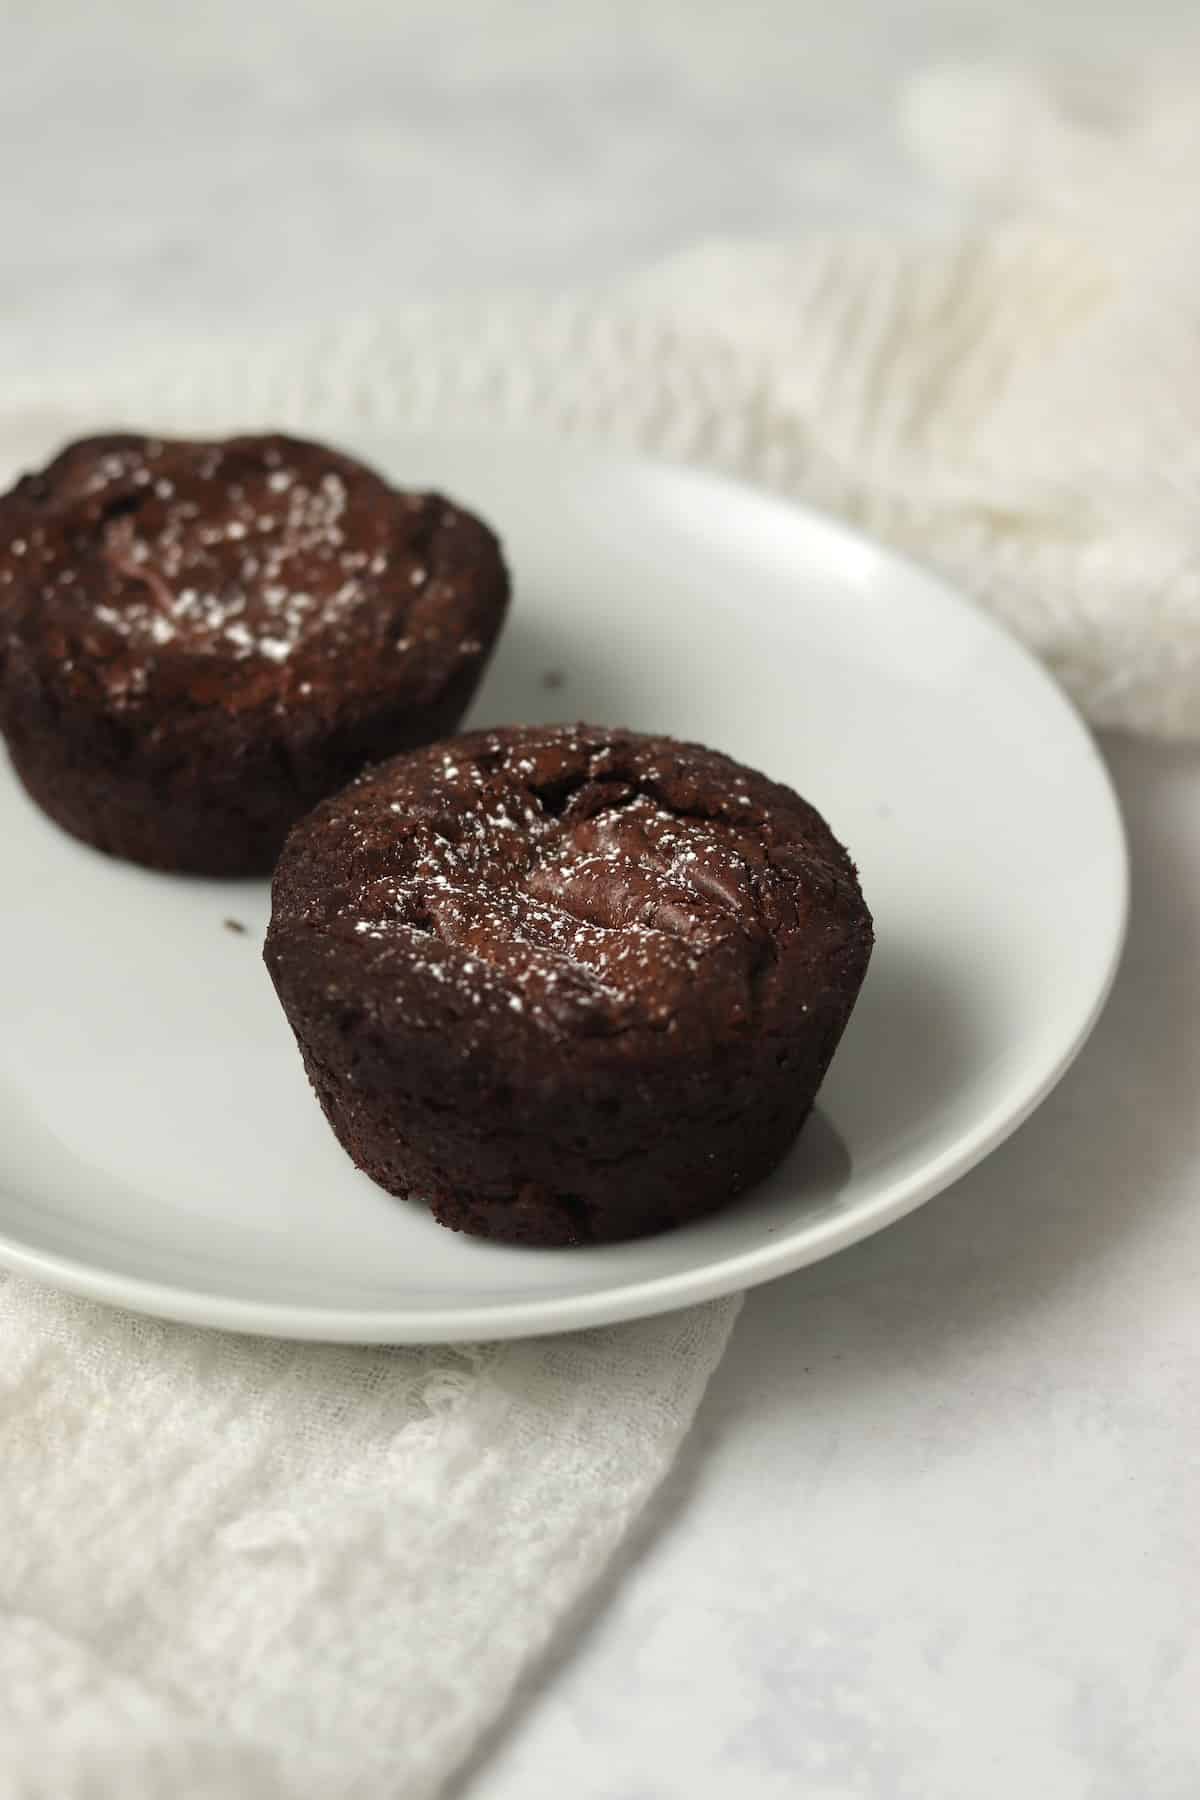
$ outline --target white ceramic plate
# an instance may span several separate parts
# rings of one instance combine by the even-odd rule
[[[1126,858],[1115,798],[1087,733],[1046,673],[992,623],[933,579],[841,528],[750,490],[693,472],[530,444],[425,439],[354,444],[402,482],[441,486],[484,511],[501,529],[516,577],[516,606],[472,722],[587,718],[701,739],[793,785],[819,806],[856,857],[879,937],[867,983],[808,1130],[774,1179],[715,1218],[630,1245],[548,1252],[490,1246],[440,1229],[421,1206],[393,1201],[352,1168],[321,1118],[259,956],[269,906],[266,885],[161,877],[110,861],[62,836],[0,773],[0,995],[0,1262],[101,1300],[193,1322],[255,1332],[363,1342],[459,1340],[557,1331],[660,1311],[764,1281],[834,1252],[896,1219],[961,1175],[1017,1126],[1060,1076],[1098,1016],[1119,956],[1126,909]]]

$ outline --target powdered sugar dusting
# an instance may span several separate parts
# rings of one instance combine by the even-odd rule
[[[219,657],[252,681],[284,669],[303,651],[324,660],[348,642],[367,658],[402,657],[439,646],[454,624],[424,603],[438,576],[430,564],[431,530],[446,529],[459,515],[433,497],[394,494],[369,473],[313,447],[273,438],[204,445],[114,438],[111,449],[67,451],[45,486],[47,513],[28,531],[0,546],[0,587],[71,591],[102,636],[89,646],[89,655],[117,659],[124,644],[133,655],[161,656],[177,646],[191,655]],[[68,517],[85,561],[78,567],[63,562],[61,521]],[[483,650],[481,639],[463,634],[462,642],[448,636],[441,654],[450,660]],[[408,627],[410,610],[421,608],[419,630]]]
[[[353,933],[438,990],[463,1018],[497,1009],[534,1027],[606,1035],[638,1025],[657,1031],[676,1031],[705,993],[719,992],[725,1022],[751,1018],[759,972],[772,955],[773,933],[796,920],[797,869],[774,864],[776,827],[757,792],[731,780],[714,796],[687,765],[647,759],[631,740],[531,730],[497,735],[466,753],[458,746],[361,778],[346,796],[341,855],[363,856],[364,886],[354,902]]]

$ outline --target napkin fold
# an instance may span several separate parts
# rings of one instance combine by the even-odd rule
[[[1097,722],[1179,737],[1200,735],[1200,287],[1193,196],[1200,118],[1198,86],[1177,71],[1132,83],[1043,81],[1019,72],[935,71],[905,98],[906,131],[934,169],[966,183],[976,224],[934,244],[862,238],[761,245],[708,245],[603,294],[407,308],[247,342],[148,347],[108,368],[12,382],[0,418],[3,473],[106,419],[200,432],[267,422],[314,433],[460,423],[585,435],[727,469],[838,512],[950,574],[1042,653]],[[671,1462],[729,1334],[737,1302],[547,1342],[419,1350],[353,1350],[259,1342],[135,1319],[8,1278],[0,1283],[0,1786],[19,1799],[269,1800],[332,1792],[353,1800],[417,1800],[439,1793],[576,1598],[592,1583]]]

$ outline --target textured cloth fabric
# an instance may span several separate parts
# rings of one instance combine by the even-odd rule
[[[1200,571],[1192,490],[1200,352],[1188,170],[1194,170],[1200,105],[1174,78],[1138,91],[1056,92],[1024,78],[966,72],[930,78],[909,97],[912,138],[936,166],[966,177],[989,228],[930,246],[872,240],[705,247],[608,294],[414,308],[277,334],[269,343],[141,346],[136,359],[14,383],[0,412],[4,474],[76,431],[122,422],[201,431],[268,423],[352,439],[357,428],[456,426],[566,431],[719,466],[838,511],[947,571],[1038,648],[1096,720],[1176,737],[1200,734]],[[7,1279],[0,1289],[0,1794],[49,1800],[341,1796],[415,1800],[438,1793],[578,1595],[586,1589],[669,1465],[727,1337],[736,1303],[543,1343],[419,1351],[342,1350],[263,1343],[141,1321]]]
[[[273,1800],[328,1793],[352,1800],[433,1795],[461,1761],[559,1617],[595,1575],[671,1462],[734,1318],[735,1302],[546,1341],[453,1349],[356,1349],[256,1341],[135,1318],[8,1279],[0,1292],[0,1794],[30,1800]]]

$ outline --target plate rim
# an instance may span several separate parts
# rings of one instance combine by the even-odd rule
[[[958,1181],[1015,1132],[1046,1098],[1079,1055],[1104,1010],[1120,965],[1128,930],[1131,878],[1127,836],[1115,788],[1094,736],[1075,703],[1031,649],[942,575],[850,524],[744,478],[680,461],[544,434],[487,430],[421,433],[422,441],[481,450],[491,445],[565,457],[575,462],[679,479],[799,519],[815,538],[904,573],[947,607],[970,613],[974,625],[1016,654],[1075,736],[1103,800],[1115,883],[1107,958],[1088,1007],[1049,1053],[1031,1062],[1026,1080],[938,1156],[885,1189],[872,1203],[796,1238],[787,1235],[699,1267],[639,1278],[588,1293],[444,1306],[415,1314],[410,1307],[350,1308],[244,1299],[127,1275],[101,1264],[32,1248],[0,1230],[0,1267],[75,1295],[182,1324],[272,1338],[333,1343],[419,1345],[540,1337],[649,1317],[743,1291],[824,1260],[894,1223]],[[367,457],[406,436],[364,421],[362,430],[344,429],[344,442]]]

